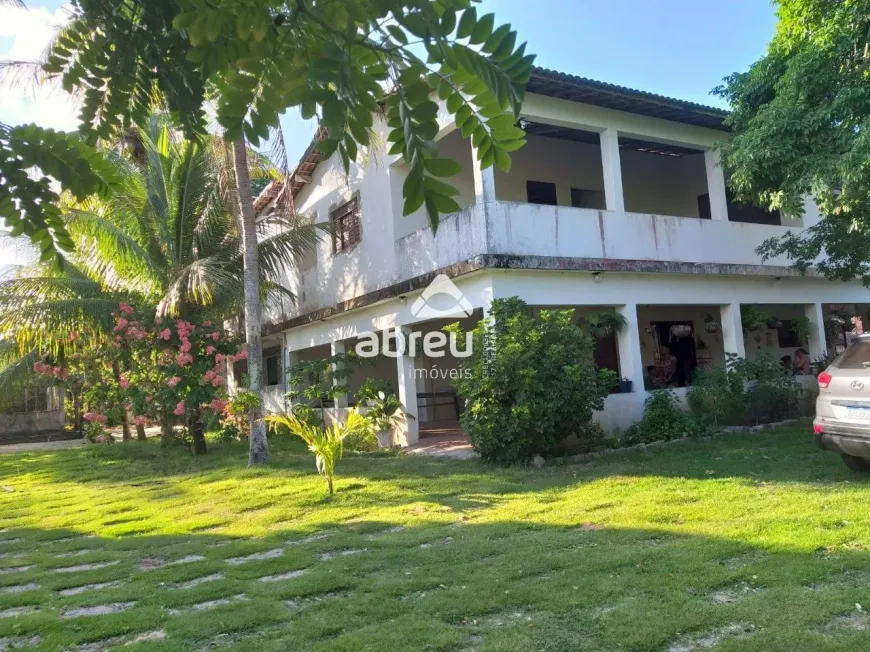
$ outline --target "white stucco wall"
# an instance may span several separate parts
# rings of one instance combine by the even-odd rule
[[[490,204],[487,225],[490,253],[521,255],[598,258],[754,265],[763,264],[754,250],[765,238],[781,236],[793,228],[671,216],[536,205],[501,201]],[[788,259],[781,257],[767,261],[767,265],[788,265]]]

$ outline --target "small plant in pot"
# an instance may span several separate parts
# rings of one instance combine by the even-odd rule
[[[392,433],[393,427],[401,424],[404,418],[404,414],[400,400],[393,392],[390,383],[376,379],[370,378],[365,381],[356,394],[357,400],[366,407],[366,417],[372,425],[377,439],[379,448],[389,448],[392,444]]]
[[[768,324],[771,320],[771,316],[767,313],[754,305],[749,305],[742,308],[741,317],[743,330],[748,333],[756,332],[768,328]]]
[[[707,333],[713,334],[718,333],[721,327],[720,323],[714,319],[712,315],[708,313],[704,321],[704,328]]]
[[[618,383],[619,393],[631,393],[633,386],[632,380],[627,378],[621,378]]]
[[[369,399],[366,415],[374,428],[379,448],[387,448],[392,446],[392,437],[393,427],[400,424],[404,417],[401,401],[393,394],[380,391],[373,399]]]
[[[587,318],[591,334],[598,338],[606,337],[614,333],[618,333],[624,330],[627,325],[627,321],[624,315],[612,310],[607,311],[598,311],[590,313]]]
[[[810,329],[810,322],[808,318],[802,317],[803,318],[798,318],[791,321],[790,330],[800,342],[805,343],[808,341]]]

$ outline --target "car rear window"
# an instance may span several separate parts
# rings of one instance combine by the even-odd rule
[[[870,341],[862,341],[855,342],[830,365],[834,367],[842,369],[861,369],[865,368],[865,363],[870,364]]]

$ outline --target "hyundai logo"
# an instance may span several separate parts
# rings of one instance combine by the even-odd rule
[[[861,391],[864,387],[864,383],[861,381],[856,380],[851,383],[851,388],[856,391]]]

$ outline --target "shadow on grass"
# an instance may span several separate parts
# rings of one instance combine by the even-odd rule
[[[13,528],[0,534],[0,645],[31,642],[51,650],[100,641],[119,646],[145,636],[138,649],[279,649],[383,650],[458,649],[525,650],[706,649],[722,641],[737,649],[855,650],[867,647],[869,621],[856,603],[866,602],[870,554],[857,550],[813,551],[761,548],[737,540],[675,534],[651,529],[607,528],[588,523],[554,526],[519,521],[405,525],[376,520],[355,523],[323,522],[315,528],[288,528],[257,538],[232,538],[203,534],[114,537],[87,536],[73,529]],[[98,608],[118,611],[87,616]]]

